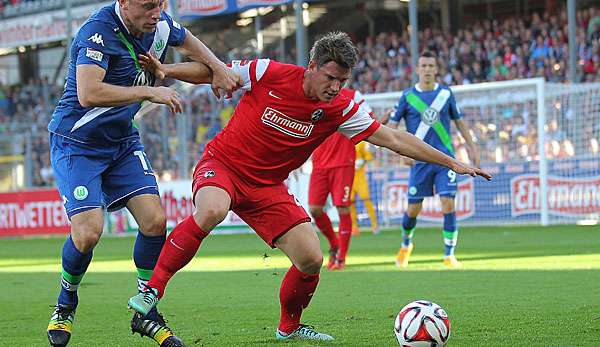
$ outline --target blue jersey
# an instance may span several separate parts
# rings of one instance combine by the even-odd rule
[[[399,122],[404,118],[406,125],[407,131],[418,137],[435,148],[451,156],[454,156],[450,135],[451,125],[451,120],[461,119],[462,115],[456,103],[454,96],[449,88],[445,86],[441,86],[436,83],[433,91],[422,91],[417,85],[404,91],[396,107],[395,113],[391,118],[392,121]]]
[[[76,69],[77,65],[92,64],[99,66],[107,72],[102,82],[114,85],[125,86],[153,85],[155,77],[150,73],[142,70],[133,56],[148,52],[154,53],[163,63],[168,46],[180,46],[185,38],[186,30],[163,11],[154,33],[144,33],[139,37],[131,36],[123,22],[118,2],[102,8],[88,19],[78,31],[74,38],[70,52],[70,59],[64,92],[54,112],[48,127],[50,132],[81,143],[104,146],[118,143],[129,140],[139,139],[139,134],[133,125],[132,119],[142,105],[138,102],[118,107],[82,107],[78,101],[77,92]]]

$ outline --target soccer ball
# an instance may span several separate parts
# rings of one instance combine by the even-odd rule
[[[401,347],[444,347],[450,335],[450,322],[444,309],[432,302],[423,300],[418,300],[410,303],[401,309],[395,320],[394,332]]]

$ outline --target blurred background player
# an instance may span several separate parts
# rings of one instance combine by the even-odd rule
[[[354,181],[352,185],[350,210],[352,221],[352,235],[359,235],[360,231],[358,223],[356,203],[356,195],[358,194],[359,199],[362,200],[369,217],[373,234],[378,234],[380,233],[376,212],[370,194],[369,186],[366,172],[368,163],[373,160],[373,156],[369,149],[369,145],[365,142],[361,142],[355,146],[356,155]]]
[[[131,122],[145,100],[166,105],[174,112],[181,112],[180,96],[174,89],[154,86],[155,76],[141,68],[138,55],[151,54],[164,61],[168,46],[178,46],[190,58],[206,63],[217,77],[212,86],[232,91],[236,85],[235,76],[195,37],[163,11],[165,0],[120,0],[102,8],[88,19],[78,31],[71,47],[67,80],[63,94],[49,124],[51,161],[59,191],[71,223],[71,232],[62,249],[62,265],[61,290],[47,329],[48,340],[52,346],[66,346],[69,342],[78,300],[77,290],[92,259],[93,250],[103,232],[105,208],[111,211],[126,207],[135,218],[140,228],[134,245],[133,256],[138,273],[138,289],[142,290],[152,272],[165,241],[166,219],[160,200],[156,178],[140,140],[140,134]],[[162,346],[183,346],[182,342],[172,333],[156,310],[151,310],[146,316],[134,314],[131,324],[132,331],[151,338]]]
[[[469,157],[474,166],[479,167],[479,155],[478,150],[462,118],[460,110],[450,89],[435,82],[438,70],[435,56],[429,52],[423,52],[418,59],[417,72],[419,79],[417,84],[413,87],[404,91],[390,120],[391,126],[397,128],[401,119],[405,119],[407,131],[448,155],[454,157],[454,151],[450,135],[451,119],[455,123],[466,144]],[[416,219],[422,208],[423,199],[436,194],[440,197],[443,215],[443,239],[445,247],[443,263],[450,267],[458,267],[462,265],[454,255],[458,233],[456,219],[454,198],[457,190],[457,176],[455,172],[447,168],[437,165],[405,159],[406,163],[411,166],[408,193],[408,207],[403,217],[402,228],[402,245],[396,256],[396,264],[400,267],[407,267],[414,246],[412,242],[417,220]]]
[[[355,154],[355,144],[340,133],[335,133],[328,138],[313,152],[312,159],[313,169],[310,178],[308,195],[309,211],[317,227],[329,241],[329,256],[327,268],[333,270],[342,270],[345,266],[345,259],[349,246],[352,228],[352,220],[350,215],[351,193],[354,176]],[[332,202],[339,214],[339,238],[335,234],[332,223],[324,208],[327,198],[331,192]],[[344,88],[339,93],[349,98],[359,105],[364,101],[361,95],[353,90]],[[360,96],[360,100],[355,99],[355,95]]]

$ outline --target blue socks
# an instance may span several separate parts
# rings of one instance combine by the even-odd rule
[[[417,221],[416,217],[414,218],[409,217],[406,213],[404,213],[402,225],[402,247],[408,247],[412,243],[412,239],[416,225]]]
[[[133,258],[137,269],[138,287],[139,292],[143,291],[148,281],[151,277],[161,251],[166,239],[166,234],[158,236],[147,236],[138,231],[137,237],[134,245],[133,254]],[[146,317],[153,320],[156,320],[158,316],[158,312],[155,306],[148,314]]]
[[[451,213],[445,214],[444,215],[443,238],[445,247],[444,256],[449,256],[454,255],[454,251],[457,243],[458,232],[456,224],[456,216],[455,211]]]
[[[70,235],[65,241],[62,252],[62,261],[61,290],[58,299],[58,304],[63,305],[71,305],[76,307],[78,303],[77,291],[80,283],[91,261],[93,253],[92,251],[86,254],[81,253],[75,246]]]

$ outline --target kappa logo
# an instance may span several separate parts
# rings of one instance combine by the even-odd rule
[[[217,175],[216,174],[215,171],[211,170],[204,172],[204,177],[207,178],[213,177]]]
[[[89,40],[87,41],[91,41],[97,44],[104,46],[104,44],[103,39],[101,34],[96,33],[87,39]]]
[[[315,110],[311,113],[311,120],[313,123],[318,121],[323,118],[324,114],[324,110],[320,108]]]
[[[281,132],[296,138],[308,138],[310,135],[314,126],[313,124],[296,120],[287,116],[281,112],[267,106],[261,118],[263,123],[276,129]]]

